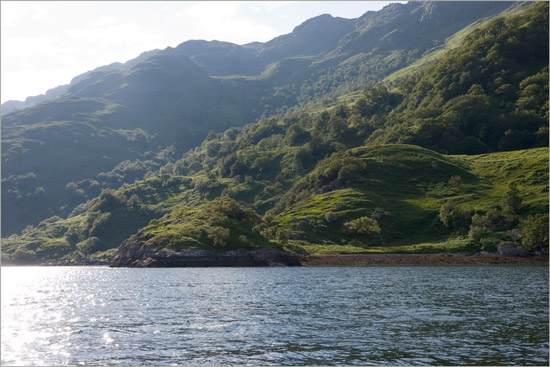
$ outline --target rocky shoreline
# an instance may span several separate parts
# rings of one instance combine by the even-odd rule
[[[119,251],[110,265],[112,267],[247,267],[270,266],[300,266],[301,264],[298,257],[289,253],[279,251],[272,249],[263,249],[250,251],[244,250],[231,251],[220,253],[203,250],[183,250],[178,252],[167,249],[141,252],[136,257],[134,251],[125,252]]]
[[[217,253],[200,250],[188,250],[177,253],[169,250],[160,250],[145,257],[139,258],[90,259],[58,261],[43,263],[20,263],[2,262],[1,266],[99,266],[122,267],[260,267],[283,266],[323,267],[336,266],[392,266],[465,265],[514,264],[549,264],[549,255],[523,256],[508,256],[496,254],[477,253],[471,254],[344,254],[322,255],[294,255],[270,249],[250,251],[234,251],[223,253]]]

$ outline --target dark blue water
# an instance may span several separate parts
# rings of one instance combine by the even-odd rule
[[[471,266],[425,267],[251,268],[162,269],[114,269],[103,267],[18,267],[2,268],[1,365],[244,365],[385,365],[549,365],[548,266]]]

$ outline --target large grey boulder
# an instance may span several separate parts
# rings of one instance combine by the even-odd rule
[[[498,254],[502,256],[515,257],[521,257],[530,256],[531,254],[530,252],[525,249],[526,248],[516,246],[513,242],[504,242],[499,245],[498,246],[497,250]]]

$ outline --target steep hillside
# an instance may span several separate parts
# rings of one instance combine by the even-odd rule
[[[161,50],[155,50],[144,52],[137,57],[124,63],[117,62],[107,65],[101,66],[92,70],[74,77],[69,84],[62,85],[49,89],[45,93],[40,95],[27,97],[25,101],[11,100],[2,103],[1,108],[2,117],[12,112],[26,108],[31,107],[40,103],[54,99],[63,95],[68,91],[70,87],[87,78],[91,73],[96,72],[116,70],[120,70],[124,68],[133,66],[142,61],[143,61],[152,56]]]
[[[422,91],[429,102],[443,106],[432,121],[448,124],[455,131],[450,138],[463,140],[446,145],[461,153],[472,153],[463,139],[479,139],[471,126],[493,130],[495,121],[505,122],[518,117],[533,124],[527,132],[535,135],[549,126],[543,119],[548,110],[547,54],[537,51],[517,57],[523,43],[500,47],[483,40],[497,38],[510,39],[511,29],[502,25],[515,24],[531,48],[547,47],[548,33],[539,33],[547,27],[548,3],[537,3],[525,12],[503,20],[498,19],[474,32],[457,50],[450,53],[420,74],[414,75],[400,88],[389,92],[382,84],[367,89],[355,103],[312,112],[302,111],[265,119],[241,128],[234,127],[219,133],[211,131],[201,145],[159,168],[160,175],[114,190],[104,190],[99,196],[76,208],[67,219],[51,218],[3,241],[3,259],[15,261],[44,261],[62,258],[112,256],[121,242],[125,243],[117,254],[140,254],[139,248],[182,250],[208,250],[222,252],[241,248],[250,250],[265,246],[298,253],[433,252],[494,251],[501,242],[520,244],[532,251],[548,251],[548,141],[525,140],[525,149],[477,155],[447,155],[427,149],[435,142],[445,148],[444,127],[423,132],[429,120],[418,118],[399,122],[396,118],[423,110],[410,105],[418,96],[405,91]],[[419,124],[419,128],[407,130],[416,138],[425,137],[420,146],[402,144],[377,144],[376,140],[391,137],[399,123],[405,127]],[[507,85],[507,94],[498,93],[498,88],[481,91],[481,84],[493,77],[495,59],[504,60],[506,67],[500,74]],[[479,106],[480,98],[499,110],[498,120],[492,120]],[[456,64],[457,58],[469,58],[473,52],[479,56],[476,63]],[[506,150],[509,146],[486,144],[485,150]],[[464,76],[458,83],[448,81],[456,75]],[[240,225],[234,221],[240,217],[249,219]],[[508,138],[510,133],[503,132],[498,141]],[[462,90],[453,95],[451,85]]]
[[[416,144],[442,152],[475,154],[489,151],[522,149],[533,146],[548,146],[548,33],[548,3],[537,3],[523,14],[493,20],[488,26],[476,29],[465,38],[462,45],[422,72],[414,74],[398,88],[397,93],[403,96],[403,102],[383,119],[383,130],[374,131],[371,142],[402,142]]]
[[[191,176],[158,176],[114,191],[106,191],[88,204],[86,211],[64,220],[57,218],[42,222],[35,228],[29,228],[20,236],[12,236],[3,240],[2,256],[4,260],[28,262],[54,260],[61,258],[113,256],[118,245],[154,217],[121,251],[129,251],[128,246],[155,245],[157,249],[227,251],[233,249],[253,249],[265,247],[280,247],[295,253],[352,253],[373,252],[400,253],[495,251],[497,244],[503,241],[521,241],[522,230],[529,215],[539,215],[548,211],[548,148],[473,156],[445,156],[416,146],[400,145],[382,145],[355,149],[336,153],[321,161],[300,179],[269,185],[267,181],[248,182],[239,175],[227,178],[207,179],[208,170],[202,170]],[[278,206],[261,217],[251,209],[262,203],[252,196],[255,191],[278,202]],[[512,196],[519,204],[516,208],[506,201]],[[248,209],[229,197],[234,197],[249,205]],[[289,189],[284,189],[287,183],[292,183]],[[444,208],[452,208],[447,215]],[[222,199],[209,200],[220,195]]]
[[[536,251],[547,251],[548,193],[548,143],[526,140],[523,147],[531,149],[476,155],[446,155],[428,149],[434,141],[443,146],[445,129],[438,128],[422,133],[428,120],[454,127],[453,139],[479,139],[473,126],[490,129],[495,122],[484,113],[485,124],[478,118],[480,98],[499,110],[498,121],[508,121],[518,117],[533,124],[527,132],[534,134],[549,127],[542,119],[548,110],[547,54],[537,50],[517,56],[527,42],[530,48],[548,48],[548,3],[537,3],[525,12],[503,20],[498,19],[474,32],[457,50],[446,55],[423,73],[414,75],[400,88],[390,91],[380,85],[366,89],[357,102],[314,112],[303,111],[265,119],[253,124],[210,133],[200,146],[167,163],[171,150],[151,158],[150,163],[130,162],[100,177],[105,180],[132,173],[138,180],[141,170],[153,167],[161,173],[115,190],[103,190],[100,195],[76,207],[66,219],[52,217],[2,240],[2,255],[5,260],[34,262],[64,258],[113,256],[118,246],[124,242],[120,255],[145,246],[154,249],[226,251],[230,249],[272,247],[299,253],[421,252],[493,251],[497,244],[508,241]],[[221,81],[208,77],[187,57],[158,55],[121,75],[127,83],[139,82],[134,73],[153,71],[161,79],[163,68],[155,69],[160,58],[166,57],[189,68],[199,88]],[[109,93],[121,93],[116,87],[111,91],[108,78],[96,84],[81,84],[82,97],[71,101],[74,111],[108,111],[119,107],[106,101],[85,96],[94,87]],[[377,144],[377,140],[390,139],[398,126],[411,127],[407,136],[427,138],[422,147],[402,144]],[[419,109],[410,104],[417,99],[420,90],[426,101],[442,108],[431,120],[406,117]],[[506,66],[500,74],[507,85],[505,94],[499,93],[499,88],[480,90],[494,75],[495,59],[503,60]],[[34,173],[5,180],[7,184],[27,183],[22,187],[37,197],[44,193],[33,191]],[[148,136],[141,130],[132,135],[122,130],[137,144],[146,144]],[[518,27],[515,32],[525,40],[507,45],[512,33],[510,25]],[[479,56],[476,63],[456,64],[457,58],[472,58],[471,53]],[[464,142],[449,146],[461,153],[472,153]],[[97,121],[89,120],[81,126],[90,129],[106,128]],[[32,131],[38,127],[30,123],[5,127]],[[80,182],[66,187],[75,194],[84,193]],[[89,190],[99,190],[102,185],[84,181]],[[486,150],[511,148],[486,144]],[[52,108],[52,129],[59,124]],[[60,124],[58,135],[73,126]],[[490,40],[505,39],[504,47]],[[456,75],[464,76],[457,82],[449,82]],[[10,149],[24,151],[15,142]],[[23,117],[34,109],[19,112]],[[511,134],[504,132],[499,141]],[[240,224],[238,218],[249,218]]]
[[[413,62],[467,25],[517,5],[508,2],[440,3],[413,2],[405,5],[395,4],[357,19],[340,19],[325,15],[307,21],[292,32],[268,42],[239,46],[221,42],[188,41],[177,47],[145,54],[132,62],[104,67],[77,78],[62,96],[4,116],[2,120],[2,177],[5,188],[2,192],[2,234],[7,235],[18,232],[29,224],[35,224],[51,215],[67,216],[76,205],[95,196],[100,189],[113,188],[158,173],[161,166],[173,161],[185,151],[199,144],[211,130],[218,132],[255,121],[261,117],[283,112],[293,107],[362,88]]]

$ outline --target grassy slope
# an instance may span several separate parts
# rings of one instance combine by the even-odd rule
[[[253,120],[262,114],[270,115],[283,106],[290,107],[298,103],[313,102],[326,95],[336,96],[351,90],[357,90],[414,61],[423,50],[441,42],[460,26],[424,29],[430,37],[421,42],[389,42],[383,34],[393,28],[385,29],[385,22],[395,25],[396,29],[416,29],[417,25],[393,17],[398,15],[397,6],[380,13],[381,19],[365,17],[365,28],[347,38],[348,46],[345,52],[335,49],[326,57],[310,64],[305,57],[281,58],[279,65],[259,77],[236,77],[211,78],[186,59],[159,54],[128,69],[99,72],[89,79],[70,88],[74,98],[53,101],[10,115],[3,119],[3,178],[12,177],[2,194],[4,221],[3,234],[19,233],[24,227],[54,214],[64,216],[85,199],[94,197],[97,193],[89,189],[83,181],[97,180],[102,188],[117,187],[124,182],[133,182],[135,170],[115,168],[126,159],[148,161],[159,145],[182,149],[194,146],[212,129],[217,131]],[[306,44],[327,42],[318,32],[335,33],[323,27],[315,32]],[[347,104],[361,96],[356,92],[336,99]],[[83,194],[65,189],[68,183],[77,183]],[[452,17],[472,20],[477,17],[459,12]],[[103,178],[115,169],[120,178],[113,180]],[[147,177],[144,173],[156,171],[156,166],[140,171],[138,178]],[[298,77],[292,76],[303,61],[306,67]],[[31,171],[35,176],[33,182],[24,179]],[[51,161],[58,162],[52,174]],[[294,38],[294,34],[285,38],[289,43]],[[143,136],[136,128],[143,128]],[[299,56],[304,49],[298,48]]]
[[[405,67],[399,69],[382,79],[381,83],[392,87],[397,85],[408,78],[412,75],[421,71],[439,60],[448,52],[461,46],[466,36],[475,29],[487,25],[492,20],[499,17],[513,15],[519,13],[524,10],[524,6],[513,7],[501,13],[478,20],[460,30],[446,39],[444,44],[438,47],[428,50],[419,58]],[[327,106],[335,106],[341,103],[352,103],[358,100],[361,96],[360,90],[355,92],[347,93],[337,97],[334,101],[327,103]],[[321,103],[311,106],[312,111],[322,111],[324,108]]]
[[[470,156],[445,156],[420,147],[408,145],[382,145],[354,148],[352,154],[367,163],[359,178],[348,182],[338,189],[323,193],[314,191],[275,216],[267,214],[253,225],[241,227],[236,220],[212,222],[212,216],[204,215],[212,204],[204,205],[208,193],[194,184],[202,173],[188,177],[169,176],[157,177],[127,185],[116,192],[117,197],[123,198],[118,205],[110,209],[111,217],[97,247],[95,256],[116,247],[124,239],[146,224],[148,220],[170,213],[164,220],[151,222],[146,231],[160,240],[168,235],[173,239],[167,246],[181,248],[213,248],[207,236],[208,227],[225,226],[232,230],[228,248],[254,247],[260,243],[275,245],[279,240],[277,232],[286,232],[290,238],[285,248],[298,252],[306,251],[313,254],[356,253],[421,253],[478,251],[480,247],[467,238],[465,233],[454,233],[443,226],[438,218],[439,207],[450,198],[454,198],[461,207],[482,213],[500,201],[510,181],[518,185],[523,204],[521,215],[548,211],[548,149],[544,148]],[[6,259],[19,248],[33,251],[42,260],[59,258],[65,255],[74,256],[75,245],[70,246],[64,237],[65,230],[75,224],[85,227],[86,217],[86,213],[52,223],[42,222],[34,231],[4,239],[2,251]],[[363,216],[376,218],[382,230],[380,234],[369,237],[353,237],[342,233],[343,223]],[[128,199],[135,194],[140,197],[140,204],[132,209]],[[463,182],[459,185],[449,185],[449,178],[459,175]],[[93,200],[88,207],[100,207],[98,198]],[[152,211],[144,215],[139,206],[146,206]],[[332,212],[329,223],[327,212]],[[196,228],[203,232],[193,234]],[[247,238],[242,243],[240,236]]]
[[[524,206],[522,214],[540,211],[548,204],[548,149],[543,148],[519,151],[487,154],[475,156],[444,156],[415,146],[399,145],[374,146],[355,149],[368,164],[362,178],[341,189],[321,194],[314,194],[277,217],[274,222],[294,235],[290,243],[312,253],[411,252],[450,252],[480,250],[466,236],[449,232],[438,220],[439,207],[450,198],[454,198],[461,207],[482,212],[499,203],[509,182],[517,183]],[[378,217],[382,233],[369,239],[348,238],[341,233],[342,223],[360,216]],[[453,176],[459,176],[463,179],[461,185],[453,186],[447,182]],[[325,216],[331,210],[336,219],[328,223]]]
[[[284,119],[272,125],[268,121],[248,126],[239,133],[239,138],[221,138],[221,134],[185,155],[183,159],[164,170],[170,174],[185,174],[190,176],[156,177],[118,190],[117,196],[124,197],[118,207],[102,213],[112,215],[100,237],[99,251],[108,250],[143,226],[148,216],[159,218],[179,203],[188,207],[195,207],[224,193],[254,207],[261,215],[280,199],[286,209],[268,212],[265,221],[270,226],[271,234],[266,232],[266,240],[281,240],[279,233],[288,233],[293,250],[304,249],[313,253],[363,252],[438,252],[475,250],[480,249],[462,234],[452,233],[438,221],[438,211],[441,204],[454,197],[460,206],[481,213],[500,202],[509,181],[516,182],[523,198],[522,218],[531,213],[548,212],[548,149],[537,149],[472,156],[446,156],[418,147],[403,145],[382,145],[350,149],[351,154],[367,163],[359,179],[348,182],[342,187],[328,192],[311,187],[309,192],[300,192],[304,176],[319,174],[320,170],[310,171],[327,154],[361,144],[362,138],[351,141],[346,132],[324,132],[329,141],[334,136],[330,149],[304,149],[313,145],[286,144],[289,122]],[[11,254],[18,248],[36,252],[40,259],[59,257],[76,249],[62,238],[68,227],[79,222],[85,234],[92,230],[94,216],[86,214],[53,223],[43,222],[38,229],[5,240],[4,253]],[[342,233],[343,223],[364,216],[377,218],[382,229],[382,234],[369,237],[352,237]],[[153,212],[137,218],[136,209],[125,204],[134,193]],[[312,134],[326,123],[319,123],[321,119],[298,118],[297,124]],[[362,130],[355,114],[347,121],[347,129]],[[269,163],[254,169],[254,158],[268,158]],[[333,115],[326,125],[338,130],[337,118]],[[451,185],[448,180],[453,176],[461,176],[461,185]],[[305,152],[315,157],[297,160],[298,155]],[[233,161],[229,160],[231,151],[237,153]],[[296,194],[289,201],[286,192]],[[336,107],[332,112],[339,115]]]

